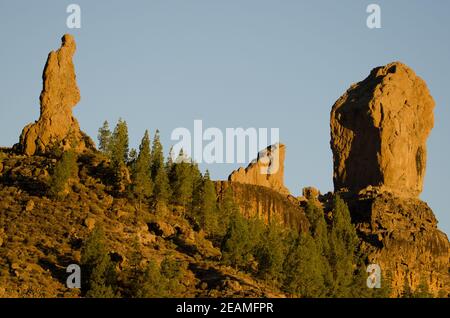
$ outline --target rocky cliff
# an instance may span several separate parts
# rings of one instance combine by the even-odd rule
[[[263,186],[223,181],[219,181],[215,183],[219,202],[222,200],[227,189],[232,188],[233,197],[241,212],[247,217],[258,217],[267,224],[273,221],[283,224],[299,231],[305,231],[309,229],[309,223],[306,217],[304,209],[300,205],[298,200],[291,196],[287,196]]]
[[[43,89],[40,96],[40,115],[39,120],[34,123],[27,125],[22,132],[19,143],[16,147],[21,152],[27,155],[41,154],[48,153],[56,148],[67,149],[71,148],[80,152],[87,148],[95,148],[94,144],[89,137],[80,131],[79,125],[72,113],[72,108],[80,101],[80,93],[76,81],[75,69],[72,59],[76,49],[76,44],[74,38],[67,34],[63,36],[61,48],[50,53],[43,74]]]
[[[283,194],[288,195],[289,191],[284,185],[284,173],[285,145],[281,144],[274,144],[259,152],[257,158],[250,163],[246,168],[240,168],[232,172],[229,177],[229,181],[266,187]]]

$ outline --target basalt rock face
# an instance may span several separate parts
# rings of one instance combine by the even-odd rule
[[[80,93],[76,81],[75,69],[72,59],[76,49],[76,44],[74,38],[67,34],[63,36],[61,48],[49,54],[43,74],[43,89],[40,96],[40,119],[34,123],[28,125],[24,128],[20,137],[20,141],[17,146],[20,151],[27,155],[44,154],[57,148],[66,150],[70,148],[80,152],[88,148],[95,148],[94,144],[89,137],[80,131],[79,125],[72,113],[72,108],[80,101]]]
[[[430,292],[436,296],[448,295],[450,291],[449,262],[450,252],[450,246],[447,236],[437,228],[437,221],[432,211],[425,202],[415,198],[399,198],[389,194],[385,193],[376,195],[353,198],[347,201],[360,238],[362,242],[361,248],[368,256],[368,263],[380,264],[383,277],[390,277],[393,296],[401,296],[404,291],[406,285],[412,290],[417,290],[420,284],[426,283]]]
[[[226,181],[216,181],[215,185],[219,203],[223,200],[226,192],[230,190],[234,200],[241,213],[247,218],[256,217],[268,224],[274,222],[284,225],[300,232],[309,230],[309,223],[304,210],[300,205],[297,199],[291,196],[287,196],[267,187]]]
[[[416,197],[421,194],[426,164],[426,140],[434,124],[433,110],[435,104],[424,81],[419,77],[407,66],[399,62],[395,62],[382,67],[375,68],[365,80],[351,86],[344,95],[337,100],[331,111],[331,147],[334,158],[334,182],[335,190],[349,191],[356,193],[367,187],[374,187],[384,192],[390,192],[403,197]]]
[[[289,195],[289,190],[284,185],[284,170],[285,148],[284,144],[274,144],[259,152],[257,158],[250,163],[247,168],[240,168],[237,170],[233,171],[229,177],[229,181],[266,187],[285,195]]]

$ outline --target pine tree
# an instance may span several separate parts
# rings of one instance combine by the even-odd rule
[[[329,241],[327,224],[324,215],[323,208],[317,205],[316,202],[308,201],[305,212],[306,215],[310,224],[310,231],[320,255],[320,261],[318,264],[322,273],[323,273],[324,283],[327,286],[331,286],[333,279],[330,266],[328,259],[330,252],[330,245]]]
[[[260,220],[255,220],[253,230],[251,230],[253,239],[256,240],[260,238],[254,254],[258,264],[258,270],[257,275],[266,280],[276,283],[283,277],[281,277],[283,270],[283,262],[285,258],[286,248],[284,240],[284,234],[278,224],[272,223],[266,227]],[[261,225],[266,228],[262,232],[258,229],[261,229]]]
[[[216,233],[218,225],[218,218],[217,197],[215,187],[213,183],[210,178],[208,169],[201,181],[201,194],[200,218],[200,223],[207,233]]]
[[[110,155],[110,146],[112,135],[110,130],[108,121],[104,121],[103,125],[98,131],[99,150],[104,154],[108,156]]]
[[[64,152],[61,158],[57,163],[55,167],[50,181],[49,194],[52,197],[56,199],[61,198],[66,194],[69,179],[72,178],[77,177],[78,173],[77,159],[77,155],[72,151]]]
[[[285,274],[283,287],[290,294],[301,297],[324,297],[326,290],[323,273],[321,269],[321,257],[320,252],[314,240],[309,233],[302,233],[299,237],[294,238],[286,257],[283,265]]]
[[[230,218],[228,229],[222,241],[221,247],[222,253],[222,259],[225,264],[233,266],[236,268],[247,266],[252,256],[253,240],[249,229],[249,225],[246,219],[239,213],[235,213]]]
[[[167,205],[169,201],[171,194],[171,190],[169,185],[169,181],[164,167],[158,170],[154,181],[153,194],[151,202],[156,213],[157,214],[163,216],[167,211]]]
[[[217,235],[219,239],[223,238],[226,233],[229,226],[231,217],[235,215],[240,214],[239,208],[234,199],[232,187],[229,187],[225,189],[223,197],[218,206],[218,222]],[[220,243],[223,241],[220,239]]]
[[[82,286],[86,297],[97,298],[111,298],[116,296],[115,290],[116,280],[116,275],[113,263],[110,258],[105,245],[105,237],[102,227],[96,226],[86,241],[83,245],[81,255],[82,277]]]
[[[128,129],[126,121],[125,121],[120,118],[114,130],[111,141],[110,146],[111,144],[111,159],[114,167],[118,167],[122,163],[128,163],[129,148]]]
[[[345,202],[337,195],[333,198],[333,213],[332,226],[329,238],[330,240],[330,252],[329,259],[333,275],[333,284],[331,287],[332,294],[336,297],[350,297],[354,272],[353,265],[356,264],[355,257],[355,253],[358,242],[356,231],[352,223],[349,210]]]
[[[134,296],[138,298],[154,298],[171,297],[168,291],[167,284],[167,279],[161,274],[160,269],[158,265],[154,260],[150,260],[145,269],[139,284]]]
[[[152,195],[153,187],[153,182],[151,176],[151,158],[150,141],[148,131],[145,131],[144,137],[142,139],[139,149],[139,154],[133,166],[132,185],[132,192],[139,203],[139,208],[141,208],[141,204],[142,200],[147,199]]]
[[[154,186],[153,189],[152,204],[155,211],[158,215],[164,215],[167,210],[167,205],[171,196],[171,191],[169,183],[169,180],[164,162],[163,149],[160,140],[159,130],[157,130],[155,134],[152,146],[151,159],[151,174],[153,181]]]
[[[191,201],[194,188],[193,171],[190,162],[186,158],[184,154],[182,148],[175,163],[172,164],[172,168],[170,172],[170,183],[172,190],[172,203],[183,206],[185,212],[187,206],[190,206]]]
[[[154,182],[159,172],[164,166],[164,161],[163,148],[160,141],[160,135],[159,130],[156,130],[153,141],[151,154],[152,154],[151,174]]]

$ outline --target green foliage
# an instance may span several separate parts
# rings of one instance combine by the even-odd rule
[[[160,266],[151,258],[143,270],[139,267],[143,260],[142,254],[138,243],[134,243],[134,251],[130,259],[130,266],[128,272],[128,277],[130,297],[141,298],[181,297],[185,289],[183,284],[182,284],[184,272],[187,269],[180,262],[170,257],[167,257],[162,261]]]
[[[95,298],[109,298],[116,297],[116,275],[114,265],[111,260],[105,245],[105,237],[102,227],[96,226],[86,241],[84,242],[81,253],[82,281],[82,291],[86,297]]]
[[[132,183],[131,187],[134,197],[141,203],[142,200],[150,198],[152,194],[153,188],[153,182],[151,176],[151,158],[150,141],[148,131],[146,131],[140,145],[139,150],[139,154],[132,167]]]
[[[275,283],[282,279],[283,265],[286,253],[286,244],[284,240],[284,235],[283,231],[279,225],[275,223],[270,224],[269,226],[265,226],[260,220],[255,220],[251,229],[252,237],[255,239],[259,237],[259,243],[256,245],[254,253],[255,258],[258,263],[257,275],[262,278],[268,281],[275,282]]]
[[[245,218],[239,213],[234,213],[230,218],[230,220],[227,231],[222,241],[221,249],[223,262],[228,265],[234,266],[236,268],[240,267],[243,268],[247,267],[252,257],[252,253],[255,238],[252,237],[249,224]]]
[[[285,275],[283,285],[284,289],[289,293],[298,297],[323,297],[326,293],[326,288],[322,264],[323,260],[319,250],[312,236],[308,233],[302,233],[301,235],[293,239],[283,265]]]
[[[188,161],[188,160],[184,155],[183,150],[181,150],[176,162],[171,164],[170,177],[170,183],[172,190],[172,198],[171,200],[173,204],[182,205],[186,210],[186,206],[190,206],[192,200],[194,188],[194,183],[199,174],[197,166]],[[194,171],[195,168],[198,171]]]
[[[171,191],[167,174],[164,168],[160,168],[157,172],[154,182],[152,205],[158,215],[165,215],[167,211],[167,206],[171,193]]]
[[[119,119],[119,120],[115,128],[109,145],[112,163],[114,167],[120,166],[120,163],[128,163],[129,148],[128,129],[126,121]]]
[[[329,235],[330,248],[329,261],[332,271],[332,276],[333,280],[331,288],[332,294],[335,297],[348,297],[351,295],[351,291],[353,280],[355,257],[355,253],[358,242],[356,231],[351,221],[350,213],[346,204],[340,197],[336,195],[333,200],[333,216],[330,234]]]
[[[217,203],[217,197],[215,187],[213,183],[210,178],[209,171],[206,171],[205,175],[197,182],[197,186],[195,188],[192,205],[192,214],[194,218],[206,232],[212,235],[220,234],[218,230],[219,224],[219,215]]]
[[[431,293],[430,293],[428,284],[426,280],[422,277],[420,280],[420,282],[417,288],[412,295],[412,298],[433,298],[433,294]]]
[[[110,147],[112,136],[112,134],[110,130],[108,121],[104,121],[103,125],[98,131],[99,150],[104,154],[108,156],[109,158],[111,147]]]
[[[163,149],[162,145],[160,141],[160,134],[159,130],[156,130],[153,141],[152,148],[152,156],[151,173],[153,180],[156,181],[156,178],[160,172],[160,170],[164,168],[164,160]]]
[[[77,156],[73,151],[64,152],[61,158],[57,163],[54,169],[53,173],[51,177],[49,189],[49,195],[54,198],[60,198],[64,196],[67,189],[68,182],[70,178],[74,178],[78,175]]]

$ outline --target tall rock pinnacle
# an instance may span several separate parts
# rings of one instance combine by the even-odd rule
[[[352,192],[358,192],[370,186],[379,190],[393,193],[403,197],[416,197],[421,193],[424,179],[426,164],[426,141],[434,123],[433,111],[435,104],[424,81],[414,73],[412,69],[398,61],[384,66],[373,69],[368,77],[364,80],[351,86],[344,95],[339,98],[334,105],[331,112],[331,147],[334,159],[334,186],[336,191],[345,190]]]
[[[28,125],[24,128],[20,137],[19,148],[26,155],[42,154],[48,152],[56,147],[63,149],[67,149],[71,148],[78,151],[82,151],[88,147],[93,147],[93,142],[85,134],[81,132],[77,120],[73,117],[72,108],[80,101],[80,93],[76,81],[75,69],[72,59],[76,49],[76,44],[73,36],[67,34],[63,36],[61,48],[56,51],[52,51],[49,55],[43,73],[43,89],[40,96],[40,119],[34,123]]]
[[[247,168],[240,168],[232,172],[229,177],[229,181],[262,186],[266,187],[286,195],[289,194],[289,190],[284,185],[284,172],[285,146],[282,144],[276,144],[268,147],[258,153],[258,157],[249,164]]]

